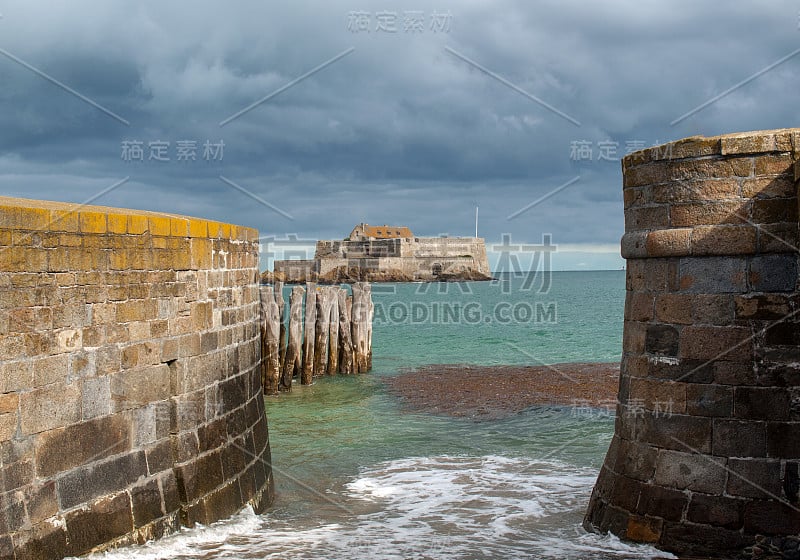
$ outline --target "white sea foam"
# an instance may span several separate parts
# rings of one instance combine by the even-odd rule
[[[187,531],[141,547],[131,547],[103,554],[105,560],[185,558],[297,558],[374,559],[585,558],[630,559],[672,557],[650,547],[623,543],[614,537],[588,534],[579,526],[597,471],[589,468],[579,468],[556,461],[540,461],[491,455],[480,457],[448,456],[409,458],[385,462],[364,470],[342,488],[341,503],[355,513],[332,522],[309,515],[276,513],[256,517],[250,509],[224,522]]]

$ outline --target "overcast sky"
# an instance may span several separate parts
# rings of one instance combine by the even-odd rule
[[[513,242],[540,243],[546,233],[558,247],[555,268],[620,268],[618,245],[623,229],[620,157],[635,148],[694,135],[797,126],[800,57],[799,2],[590,2],[520,0],[251,2],[110,2],[106,0],[54,2],[0,1],[0,193],[9,196],[81,202],[185,214],[257,227],[264,237],[312,239],[343,238],[357,222],[406,225],[419,235],[474,235],[475,206],[479,206],[479,233],[492,248],[507,233]]]

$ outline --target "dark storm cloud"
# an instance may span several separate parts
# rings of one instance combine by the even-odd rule
[[[672,122],[800,47],[797,4],[779,1],[761,9],[744,2],[716,3],[557,2],[503,1],[381,3],[351,0],[330,2],[250,2],[224,6],[210,2],[116,4],[91,0],[62,6],[0,1],[0,47],[130,122],[129,127],[5,56],[0,56],[0,190],[7,195],[83,202],[125,177],[131,178],[96,203],[199,215],[258,227],[265,235],[295,233],[306,238],[342,237],[357,221],[406,223],[421,234],[471,234],[475,206],[480,205],[481,235],[498,242],[502,233],[537,243],[546,232],[563,244],[617,245],[622,229],[620,157],[628,150],[691,135],[797,125],[793,91],[798,91],[800,56],[793,57],[672,126]],[[121,157],[122,141],[170,141],[170,162],[126,162]],[[376,32],[377,11],[425,13],[423,32]],[[339,54],[342,58],[220,127],[221,122]],[[370,14],[370,33],[348,31],[348,15],[358,10]],[[176,142],[197,141],[197,160],[176,162]],[[225,143],[222,161],[204,161],[201,146],[205,141]],[[449,31],[434,32],[429,26],[433,12],[453,14]],[[294,219],[289,219],[219,179],[220,174]],[[578,143],[591,147],[591,157],[576,158],[572,151]],[[576,176],[577,182],[532,205]],[[617,148],[602,157],[601,142]]]

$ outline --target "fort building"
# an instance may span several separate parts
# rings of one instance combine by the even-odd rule
[[[314,259],[300,260],[275,260],[274,273],[288,282],[304,282],[309,281],[332,282],[369,281],[380,282],[486,280],[491,279],[484,239],[476,237],[416,237],[407,226],[377,226],[361,223],[354,227],[349,236],[343,240],[323,240],[317,242]]]

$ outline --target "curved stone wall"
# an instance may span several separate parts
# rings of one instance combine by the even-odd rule
[[[172,215],[16,199],[0,198],[0,486],[0,558],[57,558],[124,543],[141,542],[198,522],[205,524],[232,514],[249,502],[259,512],[271,501],[272,485],[267,429],[258,365],[260,359],[257,231],[252,229]]]
[[[710,137],[694,137],[630,154],[623,161],[626,232],[622,241],[623,257],[628,258],[623,353],[615,435],[590,502],[585,525],[635,541],[649,542],[678,553],[728,557],[750,545],[757,535],[780,537],[800,534],[799,471],[800,457],[800,297],[798,293],[798,204],[796,180],[800,177],[800,130],[790,129]]]

